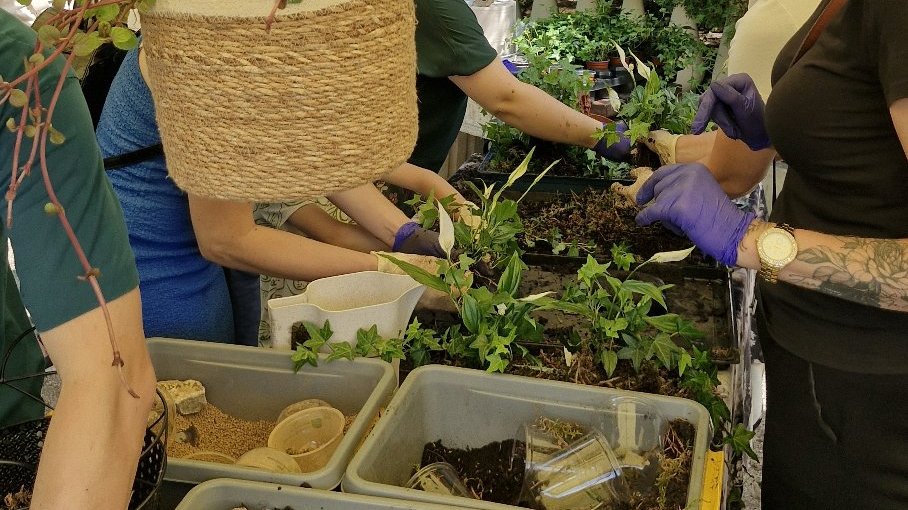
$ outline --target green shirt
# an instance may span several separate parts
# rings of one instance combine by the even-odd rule
[[[100,269],[99,283],[106,299],[110,301],[137,287],[138,278],[120,206],[105,175],[90,116],[77,79],[69,72],[51,122],[67,138],[61,146],[48,143],[46,154],[49,175],[57,196],[91,265]],[[23,331],[27,325],[22,304],[31,312],[31,318],[39,331],[49,330],[97,307],[98,303],[90,285],[78,278],[84,271],[58,217],[44,213],[44,205],[50,201],[43,182],[40,165],[36,165],[20,186],[13,204],[12,226],[7,232],[13,248],[21,290],[17,293],[4,257],[0,264],[3,303],[1,340],[4,346]],[[0,76],[11,81],[23,73],[23,60],[34,52],[36,33],[5,11],[0,11]],[[0,137],[0,190],[8,189],[11,175],[10,166],[16,137],[4,127]],[[41,101],[46,107],[51,99],[62,69],[63,59],[59,58],[40,74]],[[0,421],[10,418],[7,412],[13,398],[7,390],[0,389]],[[0,120],[4,123],[13,116],[18,123],[21,110],[14,108],[7,102],[0,107]],[[6,375],[31,373],[40,363],[33,361],[28,369],[10,364]],[[20,150],[20,164],[26,162],[32,146],[30,139],[25,139]],[[7,218],[6,203],[0,209],[0,228],[5,229]],[[0,238],[4,245],[0,252],[6,254],[5,239]]]
[[[417,143],[410,160],[412,164],[437,171],[441,168],[462,124],[466,109],[467,97],[448,77],[453,76],[469,76],[484,68],[497,58],[497,53],[486,39],[473,11],[463,0],[416,0],[417,91],[419,104],[419,131]]]

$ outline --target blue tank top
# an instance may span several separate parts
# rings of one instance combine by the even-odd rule
[[[229,292],[223,268],[207,260],[201,255],[191,222],[187,196],[169,179],[163,155],[106,172],[122,206],[139,274],[145,335],[149,337],[157,336],[234,343],[234,325]],[[160,143],[151,93],[141,75],[138,64],[138,49],[128,53],[111,85],[97,130],[98,141],[104,158],[116,156]]]

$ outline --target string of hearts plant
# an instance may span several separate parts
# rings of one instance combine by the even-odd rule
[[[66,136],[53,123],[53,117],[64,83],[71,69],[85,65],[95,50],[105,43],[113,43],[117,48],[129,50],[137,45],[136,35],[124,25],[133,8],[143,12],[153,6],[154,0],[75,0],[73,8],[67,9],[65,0],[54,0],[52,8],[54,12],[39,29],[34,51],[23,63],[22,74],[9,80],[0,76],[0,107],[7,103],[19,112],[4,121],[10,136],[15,136],[11,165],[10,183],[6,193],[6,230],[13,227],[13,205],[18,189],[35,167],[39,169],[49,201],[44,207],[45,213],[57,216],[69,240],[84,271],[80,278],[90,285],[103,311],[113,352],[112,366],[117,367],[122,382],[132,396],[139,397],[127,382],[122,370],[124,365],[113,330],[112,320],[97,279],[101,269],[92,266],[80,244],[66,215],[66,209],[59,201],[50,178],[46,154],[48,143],[58,145],[66,142]],[[50,65],[60,58],[62,62],[53,94],[49,98],[41,97],[39,78],[45,73],[56,72]],[[31,0],[17,0],[20,4],[29,5]],[[20,163],[21,157],[28,150],[24,163]]]
[[[53,118],[65,81],[72,70],[79,70],[87,66],[94,52],[103,45],[109,43],[122,50],[130,50],[138,45],[136,34],[126,26],[129,13],[135,10],[142,14],[154,6],[155,0],[54,0],[49,14],[37,30],[37,40],[31,55],[24,60],[21,75],[13,77],[0,77],[0,106],[8,104],[18,112],[3,121],[9,133],[2,136],[15,136],[11,161],[9,186],[6,192],[6,231],[13,227],[13,203],[23,181],[31,176],[34,169],[39,169],[48,198],[43,211],[57,217],[69,240],[84,272],[78,277],[90,285],[104,315],[113,355],[112,366],[116,367],[123,385],[132,396],[138,398],[137,394],[129,385],[123,372],[125,364],[120,353],[108,307],[98,281],[101,270],[89,261],[66,215],[66,208],[57,197],[50,177],[47,153],[48,144],[58,145],[66,142],[65,128],[54,127]],[[41,97],[40,78],[57,72],[55,87],[50,97]],[[271,14],[266,20],[266,27],[270,28],[277,10],[300,0],[277,0]],[[16,0],[21,5],[30,5],[31,0]],[[51,66],[56,62],[63,62],[58,66]]]

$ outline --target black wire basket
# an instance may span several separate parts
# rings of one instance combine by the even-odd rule
[[[6,495],[19,493],[23,488],[30,491],[34,483],[39,459],[52,416],[28,421],[0,429],[0,508],[3,508],[2,498]],[[134,481],[129,506],[130,510],[152,510],[157,506],[156,493],[162,482],[166,468],[166,444],[168,433],[168,406],[159,390],[156,395],[161,413],[147,427]],[[42,378],[56,372],[50,371],[7,378],[6,371],[11,352],[20,341],[33,331],[33,328],[19,336],[11,345],[0,366],[0,385],[5,385],[42,404],[48,408],[52,408],[42,397],[33,395],[9,383],[34,378]],[[23,505],[20,510],[27,509]]]

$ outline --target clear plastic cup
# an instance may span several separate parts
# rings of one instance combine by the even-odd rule
[[[284,408],[279,415],[275,423],[279,423],[288,417],[300,411],[315,407],[333,407],[326,401],[319,399],[306,399],[289,405]]]
[[[299,411],[284,419],[272,430],[268,440],[268,447],[287,453],[296,461],[303,473],[317,471],[327,464],[340,442],[344,432],[345,416],[339,410],[328,407],[315,407]]]
[[[624,482],[622,469],[607,440],[598,430],[594,430],[567,444],[562,440],[534,425],[525,425],[522,432],[526,443],[525,462],[525,476],[521,496],[521,502],[539,510],[599,510],[619,501],[627,494]]]
[[[475,498],[462,481],[454,467],[450,464],[445,462],[438,462],[428,465],[422,468],[415,473],[405,485],[406,488],[416,489],[437,494],[447,495],[470,498]]]
[[[653,402],[643,397],[633,396],[621,396],[610,399],[599,427],[612,447],[623,467],[642,469],[649,464],[649,458],[661,452],[663,431],[667,423]]]

